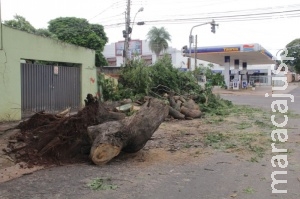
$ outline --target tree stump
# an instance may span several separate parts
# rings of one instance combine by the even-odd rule
[[[169,114],[169,110],[168,106],[159,100],[154,98],[150,98],[141,108],[136,114],[129,117],[125,119],[119,121],[107,122],[99,125],[93,126],[88,127],[88,134],[90,138],[93,142],[92,147],[90,153],[90,157],[95,164],[101,165],[106,163],[116,156],[122,151],[130,153],[134,153],[138,151],[144,147],[146,143],[164,120],[167,116]]]

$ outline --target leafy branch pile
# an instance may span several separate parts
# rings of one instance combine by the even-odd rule
[[[151,66],[147,66],[143,60],[133,60],[123,68],[122,66],[118,85],[115,85],[112,80],[106,79],[100,75],[98,83],[102,88],[103,96],[104,100],[112,100],[114,101],[129,98],[136,100],[143,98],[145,96],[151,96],[159,98],[163,98],[165,93],[173,93],[176,95],[182,95],[191,98],[200,106],[203,111],[209,111],[216,108],[225,107],[231,104],[231,103],[213,94],[212,91],[213,86],[211,83],[207,83],[203,89],[198,83],[193,72],[183,72],[173,67],[172,63],[169,57],[165,56],[157,61],[156,63]]]

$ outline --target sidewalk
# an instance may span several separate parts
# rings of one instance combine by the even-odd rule
[[[231,90],[227,90],[220,88],[214,88],[213,91],[214,94],[223,94],[242,95],[255,95],[264,96],[267,92],[270,96],[272,93],[272,86],[258,86],[254,88],[256,89],[254,90],[251,89],[253,88],[242,89],[238,90],[234,90],[230,89]],[[300,85],[297,81],[296,83],[292,82],[294,83],[289,83],[287,89],[282,91],[273,91],[273,94],[285,94],[289,93],[293,90],[299,87],[300,87]]]

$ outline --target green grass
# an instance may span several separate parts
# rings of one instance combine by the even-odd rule
[[[242,122],[238,124],[236,128],[240,130],[247,129],[247,128],[251,128],[252,126],[252,124],[247,122]]]
[[[265,127],[266,125],[266,123],[258,120],[257,120],[253,123],[256,125],[260,127]]]
[[[204,123],[208,124],[208,129],[212,128],[211,131],[204,134],[204,138],[203,141],[206,146],[209,146],[214,149],[222,150],[226,152],[234,152],[246,154],[250,156],[246,158],[253,162],[257,162],[265,155],[266,151],[266,147],[270,142],[270,134],[273,129],[276,128],[271,122],[271,116],[273,113],[269,110],[255,108],[248,106],[234,105],[229,107],[220,109],[217,111],[211,112],[206,115]],[[292,115],[291,113],[288,114]]]
[[[233,143],[225,143],[225,147],[226,149],[230,149],[237,148],[237,145]]]
[[[221,133],[211,133],[206,136],[204,141],[206,145],[210,145],[211,144],[220,142],[225,140],[225,136]]]
[[[255,153],[258,157],[262,158],[265,152],[265,148],[259,146],[255,146],[249,145],[249,149]]]
[[[244,145],[248,145],[254,141],[256,140],[255,135],[251,134],[243,133],[245,134],[241,134],[237,136],[239,141]]]
[[[187,143],[183,146],[186,148],[190,148],[192,145],[188,143]]]
[[[284,113],[290,118],[300,118],[300,115],[295,113],[292,111],[288,110],[287,113]]]
[[[251,157],[250,162],[259,162],[257,157],[255,156],[256,157]]]

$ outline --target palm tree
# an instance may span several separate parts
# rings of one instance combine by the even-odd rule
[[[160,53],[167,49],[168,47],[168,41],[171,41],[171,37],[164,27],[158,28],[153,26],[147,34],[147,38],[149,41],[149,47],[151,51],[155,53],[157,59],[159,57]]]

